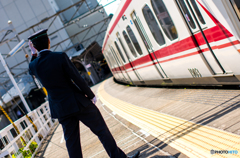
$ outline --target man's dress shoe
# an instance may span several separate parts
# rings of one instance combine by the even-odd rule
[[[138,150],[134,155],[127,157],[130,158],[139,158],[140,152]]]

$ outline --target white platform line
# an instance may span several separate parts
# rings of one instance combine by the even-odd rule
[[[145,134],[145,138],[146,137],[150,136],[150,134],[142,129],[138,131],[141,132],[144,136]]]
[[[105,109],[104,104],[102,104],[103,109],[116,120],[126,128],[132,132],[132,134],[141,139],[142,140],[140,140],[129,146],[123,149],[126,149],[137,143],[141,141],[143,141],[150,146],[151,146],[161,152],[165,153],[165,154],[170,156],[171,157],[172,157],[170,153],[169,155],[169,153],[162,150],[153,144],[148,142],[145,138],[142,137],[143,133],[140,135],[135,132],[122,122],[118,119],[112,114]],[[106,150],[103,150],[90,157],[91,158],[96,156]],[[141,131],[140,129],[139,133]],[[147,133],[146,131],[145,134]]]

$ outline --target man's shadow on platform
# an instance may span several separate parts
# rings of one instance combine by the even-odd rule
[[[161,149],[168,147],[171,142],[182,137],[191,132],[201,127],[203,126],[201,125],[206,125],[210,123],[235,110],[239,108],[240,108],[240,101],[236,101],[236,102],[228,106],[224,106],[224,104],[225,104],[240,96],[240,94],[236,96],[207,111],[185,122],[158,136],[159,137],[163,136],[163,135],[175,130],[178,128],[184,128],[177,133],[165,138],[164,141],[160,141],[160,140],[156,138],[150,141],[149,143],[153,144],[157,147]],[[220,107],[225,107],[222,109],[220,109],[212,114],[209,115],[209,116],[206,114],[208,114]],[[190,121],[197,123],[190,126],[185,127],[188,122]],[[182,154],[178,153],[172,156],[176,157],[181,157],[181,155]],[[154,153],[153,151],[151,152],[146,154],[147,157],[147,155],[149,156]],[[144,146],[143,146],[138,149],[135,150],[138,150],[144,149]],[[143,152],[141,155],[144,154]],[[200,118],[202,119],[199,118],[202,117],[204,118]],[[207,116],[203,116],[206,115],[207,115]],[[199,120],[196,119],[201,119]],[[178,134],[181,133],[180,135]],[[158,157],[153,157],[156,158]]]
[[[174,157],[176,158],[181,157],[183,158],[188,157],[178,151],[177,150],[173,152],[175,153],[173,154],[169,154],[173,156],[158,155],[152,156],[156,153],[160,151],[159,150],[152,146],[153,147],[149,146],[151,145],[145,144],[132,151],[129,153],[128,154],[128,155],[132,155],[133,154],[137,151],[140,151],[141,152],[140,157],[141,158],[174,158]],[[159,142],[161,141],[159,140],[158,140]],[[171,149],[174,150],[176,149]]]

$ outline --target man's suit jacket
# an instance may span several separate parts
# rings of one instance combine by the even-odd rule
[[[76,68],[65,53],[61,52],[52,52],[47,50],[40,53],[38,57],[33,56],[29,65],[29,74],[33,75],[39,79],[43,86],[47,89],[50,109],[52,118],[58,118],[60,119],[81,111],[82,108],[87,106],[92,103],[90,99],[94,98],[94,94],[80,75]]]

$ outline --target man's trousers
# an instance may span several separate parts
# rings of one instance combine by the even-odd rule
[[[65,139],[67,148],[69,155],[70,158],[82,158],[82,153],[80,141],[80,136],[79,121],[80,121],[88,127],[89,127],[92,132],[96,135],[97,135],[99,139],[104,147],[110,158],[125,158],[127,157],[125,153],[119,148],[117,147],[116,143],[107,126],[100,112],[97,107],[93,104],[90,104],[80,112],[77,115],[71,116],[67,118],[59,120],[60,124],[62,125]]]

